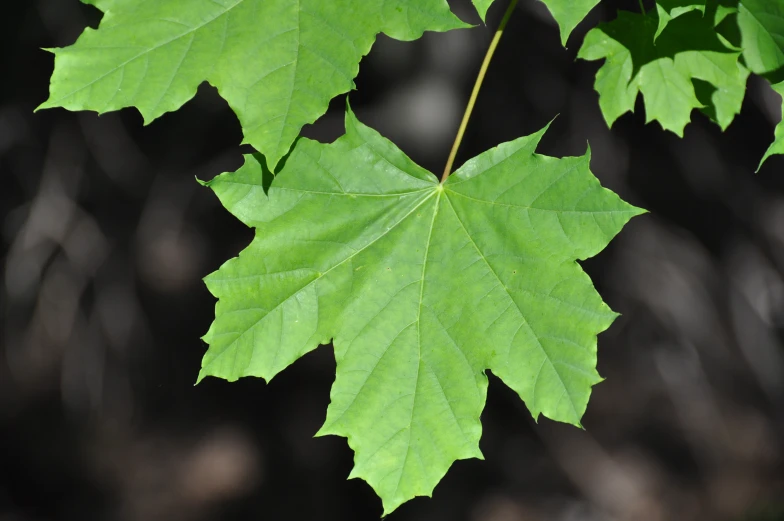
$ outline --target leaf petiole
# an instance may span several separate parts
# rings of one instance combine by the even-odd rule
[[[445,182],[451,172],[459,147],[461,143],[482,84],[491,60],[509,19],[517,3],[517,0],[511,0],[487,51],[476,80],[453,145],[441,178],[441,183]]]

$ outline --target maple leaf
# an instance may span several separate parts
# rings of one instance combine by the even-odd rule
[[[635,101],[639,93],[643,94],[647,122],[657,120],[665,130],[669,130],[682,137],[684,128],[691,118],[691,110],[699,108],[725,130],[740,110],[749,72],[739,61],[740,50],[728,48],[715,29],[713,17],[703,16],[701,12],[691,11],[671,20],[654,43],[654,38],[658,25],[657,15],[651,12],[645,15],[622,11],[614,21],[599,25],[588,33],[578,55],[581,59],[591,60],[606,59],[596,76],[595,89],[599,94],[599,105],[609,126],[623,114],[634,110]]]
[[[772,72],[784,67],[784,2],[780,0],[743,0],[738,7],[737,21],[740,30],[744,61],[751,71],[760,74]]]
[[[540,415],[579,426],[593,385],[601,380],[596,370],[596,336],[616,318],[575,260],[588,258],[601,251],[631,217],[643,213],[600,185],[589,169],[590,155],[557,159],[534,153],[544,130],[499,146],[468,161],[442,184],[375,131],[363,125],[348,111],[345,135],[328,146],[304,138],[298,141],[281,172],[267,185],[268,173],[260,156],[247,156],[243,167],[207,182],[230,212],[257,231],[251,245],[204,280],[217,301],[216,318],[204,338],[208,345],[199,379],[212,375],[232,381],[248,375],[268,380],[316,346],[333,342],[337,366],[326,422],[317,435],[344,435],[355,452],[355,465],[350,477],[362,477],[378,492],[387,513],[414,496],[428,495],[455,460],[482,456],[478,444],[481,432],[480,415],[485,402],[488,368],[519,394],[535,419]]]
[[[540,0],[548,9],[559,27],[560,36],[562,45],[565,46],[570,35],[576,27],[601,0]],[[487,11],[495,0],[472,0],[475,6],[482,19],[485,20]]]
[[[176,110],[195,95],[197,87],[205,80],[214,85],[240,118],[246,142],[265,154],[272,169],[289,149],[303,125],[313,122],[325,112],[332,97],[353,89],[360,59],[368,53],[378,32],[403,40],[415,40],[426,30],[442,31],[467,26],[453,15],[444,0],[82,0],[106,12],[97,30],[87,28],[73,46],[53,50],[56,58],[49,99],[38,108],[63,107],[72,110],[93,110],[101,113],[131,106],[137,107],[147,124],[168,111]]]

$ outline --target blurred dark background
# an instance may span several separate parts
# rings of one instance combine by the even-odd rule
[[[75,0],[6,1],[0,20],[0,218],[3,258],[0,304],[0,521],[77,520],[370,520],[381,516],[381,503],[364,481],[346,481],[353,457],[343,437],[311,438],[324,419],[335,363],[329,346],[317,349],[268,384],[251,378],[231,384],[211,378],[194,386],[215,304],[200,279],[241,250],[253,234],[222,209],[211,192],[195,183],[241,165],[240,124],[212,87],[204,85],[193,102],[145,127],[133,108],[102,116],[58,110],[32,112],[47,96],[54,56],[39,48],[69,45],[87,24],[97,26],[101,13]],[[591,85],[599,64],[574,60],[583,36],[597,21],[613,19],[617,8],[638,10],[636,0],[604,1],[574,33],[566,51],[559,44],[557,30],[540,2],[522,0],[493,61],[457,164],[501,142],[534,132],[560,113],[538,151],[554,156],[582,154],[590,141],[593,170],[603,184],[651,213],[633,220],[605,252],[583,264],[607,302],[623,315],[599,340],[599,372],[608,379],[596,387],[581,430],[542,419],[537,425],[517,397],[492,376],[481,444],[487,461],[457,461],[430,499],[419,498],[402,506],[389,519],[411,521],[533,521],[784,520],[784,157],[773,157],[757,175],[753,174],[780,117],[780,101],[763,82],[752,78],[742,113],[724,134],[696,112],[682,140],[644,121],[643,105],[607,129]],[[363,63],[351,101],[360,119],[394,141],[417,162],[438,173],[442,169],[478,67],[506,2],[490,10],[489,25],[403,43],[382,36]],[[339,97],[324,118],[304,131],[307,136],[329,142],[341,134],[345,98]],[[467,0],[452,2],[463,20],[478,21]]]

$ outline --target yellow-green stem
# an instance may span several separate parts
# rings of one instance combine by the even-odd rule
[[[644,16],[646,13],[645,6],[644,8],[643,0],[638,0],[641,11]]]
[[[509,19],[517,3],[517,0],[511,0],[511,1],[504,15],[487,51],[476,80],[453,145],[446,165],[441,178],[442,184],[450,174],[459,148],[472,112],[480,89],[493,55]]]

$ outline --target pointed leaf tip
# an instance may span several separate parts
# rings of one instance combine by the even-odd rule
[[[494,0],[473,0],[473,3],[482,21],[486,23],[486,16],[488,11]]]

